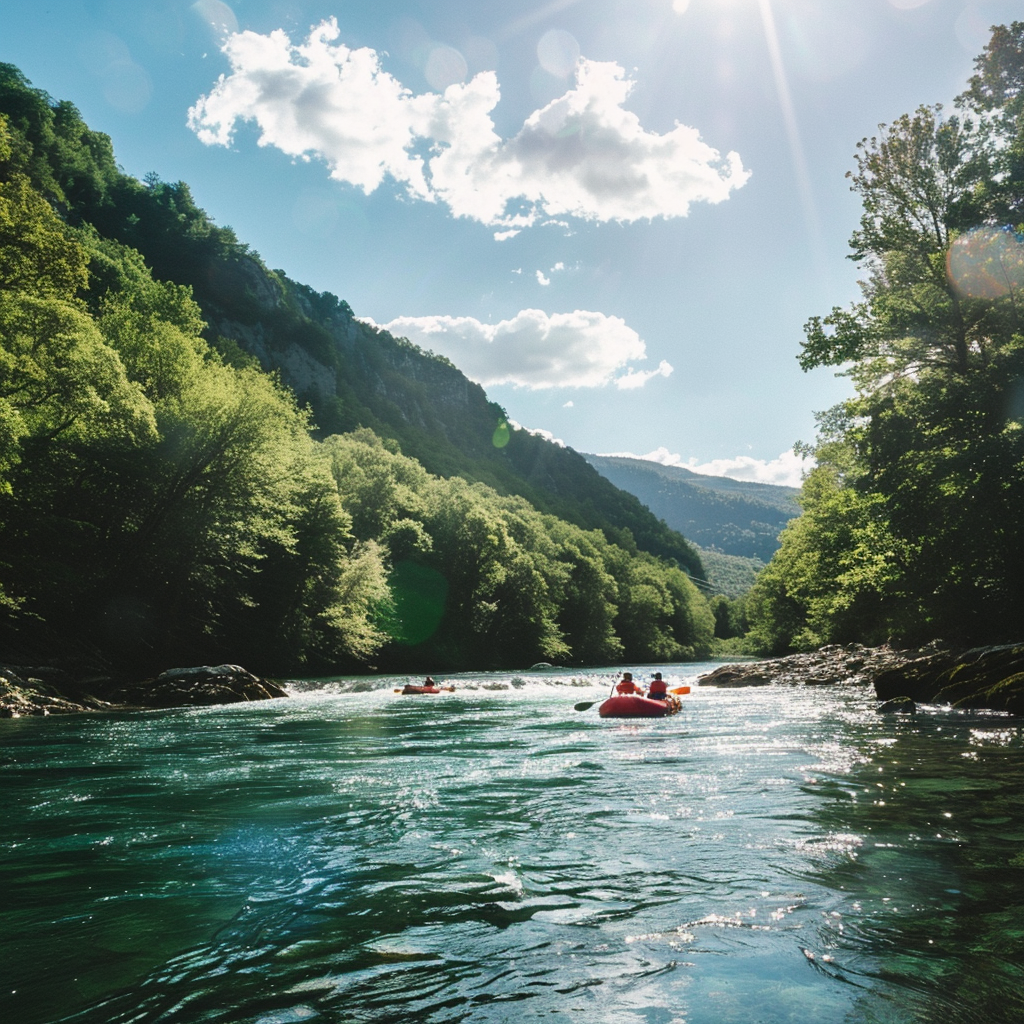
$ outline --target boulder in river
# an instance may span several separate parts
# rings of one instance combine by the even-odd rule
[[[749,665],[741,664],[722,665],[709,674],[699,678],[699,685],[725,688],[767,685],[772,681],[768,674],[758,671],[757,664]]]
[[[0,664],[0,718],[9,718],[85,712],[200,706],[287,697],[289,693],[278,684],[255,675],[238,665],[202,666],[170,669],[153,678],[131,683],[116,683],[108,677],[76,678],[62,669]]]
[[[147,679],[122,688],[114,696],[119,703],[137,707],[162,708],[186,706],[201,706],[288,697],[287,691],[272,681],[256,676],[241,666],[230,664],[169,669],[152,679]]]
[[[1000,710],[1024,716],[1024,643],[997,646],[976,648],[960,652],[944,652],[917,659],[879,674],[875,680],[876,695],[884,702],[903,696],[919,703],[941,703],[963,708]]]
[[[889,714],[893,713],[902,714],[915,714],[917,709],[916,704],[911,698],[902,696],[893,698],[882,703],[876,710],[881,714]]]
[[[724,665],[697,680],[700,686],[757,686],[766,684],[819,685],[831,683],[873,684],[882,712],[912,712],[922,703],[947,704],[961,708],[998,710],[1024,716],[1024,643],[953,651],[938,643],[907,651],[884,645],[874,648],[832,645],[810,652],[759,661]]]
[[[0,665],[0,718],[13,718],[29,716],[40,716],[108,709],[112,706],[104,701],[80,691],[68,674],[59,669],[47,666]]]

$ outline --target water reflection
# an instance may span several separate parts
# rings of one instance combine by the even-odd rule
[[[1024,1018],[1024,854],[1024,799],[1021,727],[1006,718],[974,716],[935,709],[908,720],[891,720],[888,734],[860,745],[862,762],[841,775],[824,774],[810,779],[804,789],[819,796],[811,821],[835,842],[821,844],[817,863],[806,876],[836,892],[836,905],[823,914],[813,955],[820,970],[871,989],[859,1002],[856,1019],[961,1022],[1018,1022]]]
[[[0,725],[0,770],[9,821],[0,851],[0,957],[19,990],[0,994],[0,1015],[23,1024],[140,1024],[321,1022],[493,1022],[567,1015],[591,1022],[671,1024],[1019,1021],[1021,837],[1021,732],[1007,718],[935,713],[908,720],[877,716],[866,690],[696,691],[682,715],[638,725],[572,712],[580,690],[565,679],[516,688],[459,692],[428,701],[391,693],[309,693],[280,704]]]

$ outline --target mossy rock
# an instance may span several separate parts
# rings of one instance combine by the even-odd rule
[[[876,695],[886,701],[900,697],[920,702],[949,704],[955,707],[1006,711],[1016,715],[1024,715],[1024,643],[994,647],[978,648],[958,653],[945,653],[917,660],[880,674],[875,681]]]

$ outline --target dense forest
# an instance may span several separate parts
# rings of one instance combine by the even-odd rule
[[[575,664],[705,657],[715,628],[712,611],[689,577],[702,571],[695,549],[630,496],[614,488],[576,454],[509,427],[504,412],[448,363],[356,321],[346,303],[291,282],[204,215],[184,184],[130,178],[117,168],[109,138],[88,129],[73,104],[53,101],[8,64],[0,72],[0,646],[10,660],[50,659],[103,671],[143,673],[178,664],[236,661],[265,674],[392,669],[420,670],[527,666],[539,660]]]
[[[1024,21],[996,28],[952,114],[937,106],[921,106],[860,143],[850,180],[863,203],[863,215],[851,241],[851,258],[863,269],[862,302],[810,319],[799,359],[803,367],[837,366],[855,383],[856,397],[820,415],[814,468],[801,490],[802,515],[784,530],[780,549],[761,575],[748,601],[752,642],[763,652],[778,652],[846,641],[915,643],[939,638],[958,645],[1020,640],[1024,590],[1024,276]]]

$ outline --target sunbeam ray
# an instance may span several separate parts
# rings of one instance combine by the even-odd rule
[[[780,107],[782,112],[797,185],[816,266],[824,266],[824,251],[820,223],[794,107],[783,60],[773,13],[770,0],[758,0],[764,32]]]

